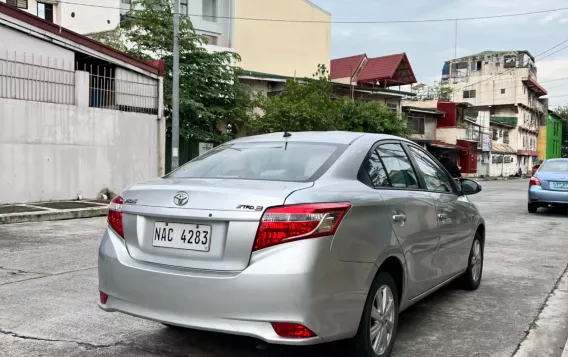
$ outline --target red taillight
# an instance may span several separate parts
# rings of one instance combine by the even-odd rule
[[[108,295],[102,292],[100,292],[100,301],[102,305],[103,303],[103,305],[107,303],[108,299]]]
[[[273,328],[278,335],[278,336],[286,338],[295,338],[299,339],[306,338],[316,337],[316,334],[306,327],[302,325],[293,323],[272,323]]]
[[[296,240],[327,236],[335,234],[336,230],[347,211],[351,208],[351,204],[347,203],[319,203],[315,204],[307,204],[276,207],[267,209],[262,218],[257,233],[253,249],[253,251]]]
[[[529,182],[529,186],[539,186],[541,185],[540,180],[536,177],[531,177],[530,181]]]
[[[124,202],[121,196],[116,196],[109,205],[108,212],[108,221],[109,225],[120,237],[124,238],[123,219],[122,206]]]

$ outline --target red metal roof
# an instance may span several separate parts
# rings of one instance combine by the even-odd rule
[[[26,12],[0,2],[0,13],[16,19],[36,27],[47,32],[51,33],[101,53],[142,69],[155,74],[161,75],[160,70],[157,66],[153,65],[114,49],[88,37],[79,34],[55,24],[42,19]]]
[[[529,80],[524,80],[525,84],[531,89],[541,96],[546,95],[549,93],[538,83],[532,78],[527,79]]]
[[[370,83],[383,82],[384,86],[393,85],[399,85],[412,84],[417,82],[409,61],[405,53],[402,53],[369,59],[357,79],[358,82],[363,83]]]
[[[331,63],[330,75],[332,79],[352,77],[353,75],[359,67],[366,56],[366,54],[362,54],[354,56],[341,58],[332,60]]]

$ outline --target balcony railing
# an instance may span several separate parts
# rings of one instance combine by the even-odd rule
[[[492,122],[509,126],[513,127],[517,127],[518,121],[517,117],[499,116],[492,116],[490,120]]]

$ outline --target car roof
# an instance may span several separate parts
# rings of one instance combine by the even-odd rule
[[[374,134],[343,131],[327,131],[325,132],[290,132],[290,136],[287,138],[284,137],[285,132],[280,132],[241,138],[234,140],[228,143],[245,143],[281,141],[287,140],[289,142],[304,142],[327,143],[349,145],[359,139],[366,138],[374,138],[376,141],[390,139],[407,140],[402,138],[384,134]]]

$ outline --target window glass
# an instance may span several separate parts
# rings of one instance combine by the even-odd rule
[[[368,174],[370,179],[373,186],[377,188],[382,187],[391,187],[390,182],[380,158],[376,150],[374,150],[369,158],[365,163],[365,169]]]
[[[436,163],[421,151],[415,148],[410,148],[412,154],[415,159],[419,169],[423,176],[428,190],[431,191],[445,193],[451,193],[453,190],[450,182],[447,176]]]
[[[411,165],[408,157],[400,144],[384,144],[377,147],[377,151],[381,159],[388,178],[392,187],[397,188],[420,188],[414,171]]]
[[[539,173],[551,172],[562,173],[568,173],[568,160],[556,160],[554,161],[548,161],[544,162],[540,168]]]
[[[286,181],[299,182],[312,181],[313,176],[324,166],[329,167],[332,163],[334,154],[340,150],[340,145],[326,144],[318,144],[294,142],[287,143],[283,142],[273,142],[269,143],[238,143],[230,145],[224,145],[209,151],[205,154],[189,162],[167,176],[169,177],[180,178],[208,178]]]

